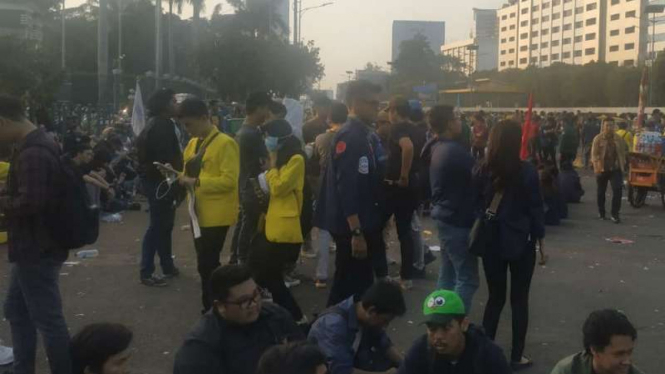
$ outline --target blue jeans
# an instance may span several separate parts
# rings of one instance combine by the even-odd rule
[[[471,229],[453,226],[436,220],[437,226],[441,243],[441,252],[442,258],[437,288],[455,291],[460,296],[464,303],[467,315],[469,315],[471,309],[473,297],[479,286],[478,263],[478,259],[473,255],[468,252],[468,237]]]
[[[148,228],[143,239],[141,265],[140,273],[141,279],[146,279],[151,277],[155,270],[154,260],[155,254],[159,254],[161,267],[164,274],[170,274],[174,272],[175,268],[172,256],[172,233],[175,217],[175,201],[172,193],[169,193],[161,199],[156,199],[156,191],[159,184],[149,181],[143,181],[144,190],[148,200],[150,212],[150,220]],[[163,190],[167,186],[162,186]]]
[[[327,231],[323,229],[318,229],[317,245],[318,251],[318,259],[316,271],[316,280],[326,281],[328,278],[328,272],[330,252],[330,244],[332,240],[331,234]]]
[[[35,374],[35,364],[37,345],[37,330],[42,336],[51,374],[71,374],[71,362],[69,346],[70,339],[65,319],[62,310],[62,303],[59,288],[59,277],[62,262],[50,259],[43,259],[38,263],[17,263],[12,265],[9,287],[5,304],[5,316],[10,323],[14,348],[14,365],[13,369],[15,374]]]
[[[413,216],[411,223],[411,233],[413,238],[414,246],[414,261],[413,265],[415,269],[419,270],[423,270],[425,267],[424,255],[425,253],[424,248],[424,244],[421,231],[422,231],[422,226],[420,220],[420,210],[416,210]]]

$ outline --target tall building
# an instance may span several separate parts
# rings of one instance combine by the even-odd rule
[[[402,42],[414,39],[418,35],[424,36],[427,40],[432,50],[439,53],[445,41],[445,22],[427,21],[394,21],[392,31],[392,61],[396,60],[399,54],[399,49]]]
[[[649,29],[648,32],[648,45],[647,47],[649,59],[653,55],[657,57],[658,53],[665,52],[665,0],[656,0],[650,2],[648,12],[652,11],[653,13],[648,15],[649,22],[648,25]]]
[[[497,69],[498,63],[498,46],[499,28],[497,14],[497,10],[478,9],[474,9],[474,19],[473,36],[471,39],[445,44],[441,47],[441,54],[456,57],[462,62],[461,70],[470,75],[476,71],[491,70]]]
[[[24,39],[39,42],[43,40],[42,27],[42,21],[39,9],[32,1],[22,0],[0,0],[0,36],[14,35]]]
[[[265,13],[267,17],[266,22],[273,24],[273,30],[276,34],[288,39],[290,34],[290,0],[245,0],[246,2],[247,9],[252,10],[256,10],[262,13]]]
[[[525,68],[532,65],[543,67],[559,62],[570,64],[584,64],[594,61],[603,61],[624,66],[633,66],[643,61],[646,56],[647,22],[643,15],[647,0],[516,0],[498,10],[497,15],[499,22],[499,70],[514,68]]]

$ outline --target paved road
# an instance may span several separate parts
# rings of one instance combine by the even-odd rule
[[[597,221],[595,207],[595,181],[586,175],[583,180],[587,193],[582,204],[571,206],[571,218],[557,228],[548,228],[546,243],[551,260],[547,267],[537,267],[531,295],[531,321],[526,352],[537,364],[528,373],[548,373],[558,359],[581,349],[581,325],[591,310],[607,307],[618,308],[626,312],[639,329],[639,335],[636,359],[639,366],[648,373],[657,373],[665,364],[665,277],[664,231],[665,213],[656,196],[648,199],[648,206],[638,210],[630,208],[624,200],[623,214],[624,224]],[[170,373],[175,352],[189,329],[197,320],[200,308],[198,279],[190,231],[180,231],[180,226],[187,223],[186,213],[182,210],[178,216],[174,238],[176,261],[183,274],[168,288],[155,290],[138,284],[138,263],[141,240],[147,220],[144,212],[126,213],[123,224],[104,224],[100,241],[93,248],[100,249],[100,257],[80,261],[79,265],[63,268],[61,278],[66,317],[73,333],[88,323],[103,321],[121,322],[131,326],[135,333],[133,372],[140,374],[157,374]],[[406,350],[424,328],[418,326],[422,301],[425,295],[434,289],[438,262],[429,266],[427,280],[417,281],[413,290],[406,295],[409,309],[408,314],[391,325],[390,332],[395,343]],[[308,315],[320,311],[325,303],[327,292],[315,289],[310,279],[293,291]],[[510,347],[510,311],[506,308],[497,341],[503,348]],[[472,321],[480,321],[487,293],[484,283],[474,299]],[[9,266],[4,253],[0,253],[0,298],[5,296]],[[314,260],[308,260],[298,269],[305,277],[313,275]],[[9,325],[0,322],[0,337],[10,344]],[[634,244],[614,244],[607,241],[608,237],[620,237],[632,240]],[[38,372],[45,373],[47,368],[44,356],[40,351]],[[435,231],[430,221],[426,221],[427,230]],[[431,235],[428,240],[431,245],[439,245]],[[391,256],[398,259],[393,242]],[[224,258],[228,257],[228,249],[224,249]]]

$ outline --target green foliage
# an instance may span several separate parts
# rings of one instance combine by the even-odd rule
[[[223,98],[231,100],[242,100],[253,90],[269,90],[280,96],[297,97],[308,90],[312,84],[323,76],[323,67],[320,63],[319,50],[311,43],[305,46],[294,46],[286,40],[271,33],[260,21],[261,15],[239,7],[235,16],[230,17],[226,16],[213,17],[210,23],[210,33],[203,37],[193,62],[199,76],[208,77]]]
[[[436,83],[440,89],[451,86],[460,81],[465,80],[465,76],[459,71],[462,65],[458,59],[448,56],[437,54],[431,49],[425,37],[421,35],[417,35],[414,39],[405,41],[400,46],[400,51],[398,57],[391,63],[395,73],[391,79],[391,90],[392,94],[412,95],[412,87],[432,83]]]
[[[635,67],[619,67],[612,64],[595,62],[584,65],[572,65],[557,63],[545,68],[530,67],[526,69],[512,69],[503,71],[479,72],[473,75],[473,79],[488,78],[515,86],[525,92],[533,92],[536,104],[545,107],[628,107],[637,106],[638,102],[639,87],[642,69]]]
[[[55,56],[51,56],[37,49],[33,43],[10,36],[0,37],[0,53],[3,57],[0,61],[0,92],[24,97],[32,104],[39,104],[51,102],[61,83],[61,73],[52,67]]]
[[[211,87],[217,87],[224,98],[243,100],[248,92],[259,89],[272,91],[278,94],[296,97],[310,89],[312,85],[323,76],[323,68],[320,63],[319,50],[312,44],[301,46],[290,45],[288,41],[273,35],[272,28],[267,25],[264,10],[247,11],[242,0],[228,1],[236,10],[236,15],[215,14],[211,20],[203,19],[183,20],[175,14],[168,14],[171,3],[176,10],[183,4],[191,4],[198,11],[204,9],[202,0],[160,0],[166,4],[163,17],[163,72],[173,72],[174,76],[185,77]],[[19,95],[30,94],[34,99],[44,100],[43,105],[49,105],[60,87],[61,69],[61,14],[58,8],[58,0],[36,0],[44,10],[44,39],[41,48],[25,45],[17,39],[1,39],[0,54],[7,57],[0,61],[0,89]],[[155,0],[108,0],[109,81],[113,82],[112,69],[118,67],[119,5],[123,4],[122,18],[123,72],[121,79],[126,89],[134,86],[136,77],[155,70]],[[68,9],[66,16],[66,67],[71,76],[73,100],[79,103],[97,103],[97,35],[99,11],[99,0],[89,0],[76,9]],[[177,86],[183,92],[201,93],[200,88],[187,89],[188,82],[179,81],[164,83]],[[169,46],[171,42],[174,48],[174,67],[169,66]],[[168,27],[172,28],[173,39],[169,40]],[[151,88],[149,84],[144,94],[148,95]]]

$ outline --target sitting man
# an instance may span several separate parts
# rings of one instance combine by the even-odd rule
[[[472,325],[466,315],[463,302],[457,294],[451,291],[440,290],[431,294],[425,299],[423,310],[427,327],[427,334],[416,340],[399,369],[399,374],[435,374],[458,373],[491,374],[508,374],[512,371],[501,349],[485,336],[482,330]]]
[[[211,278],[211,289],[214,299],[214,307],[203,316],[198,324],[186,338],[175,359],[174,374],[254,374],[262,354],[272,346],[297,340],[303,340],[304,336],[287,311],[276,305],[262,302],[260,290],[252,278],[249,269],[236,265],[227,265],[215,270]]]
[[[354,372],[354,368],[364,371],[381,372],[399,366],[403,358],[399,352],[392,344],[385,331],[387,327],[395,317],[404,315],[406,311],[405,303],[400,286],[396,284],[387,282],[378,282],[366,291],[362,299],[351,297],[337,305],[330,308],[321,314],[312,326],[309,335],[309,339],[318,345],[328,359],[329,374],[350,374]]]
[[[550,374],[641,374],[643,373],[632,364],[632,357],[637,336],[637,331],[624,314],[616,310],[609,309],[592,312],[583,326],[583,341],[585,350],[562,360],[556,365]]]

